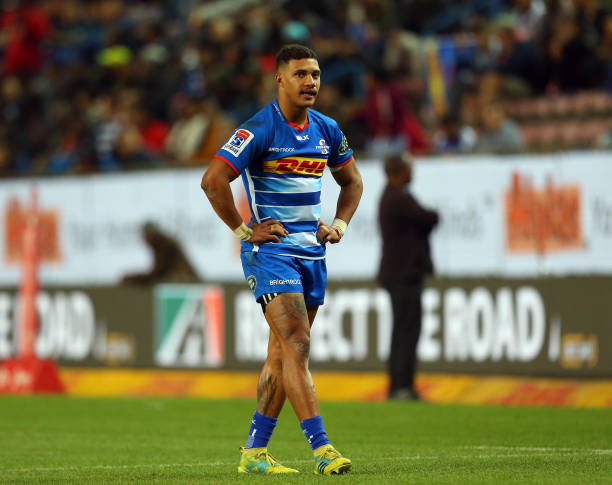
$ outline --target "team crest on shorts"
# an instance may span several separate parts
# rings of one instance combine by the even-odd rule
[[[251,275],[247,278],[247,282],[249,287],[253,292],[255,290],[257,283],[255,276]]]

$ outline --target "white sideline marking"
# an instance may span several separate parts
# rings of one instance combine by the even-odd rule
[[[539,452],[538,457],[547,454],[565,455],[580,454],[589,454],[612,455],[612,449],[590,449],[568,448],[526,447],[494,446],[481,445],[479,446],[459,446],[454,449],[521,451],[526,453],[498,453],[471,455],[413,455],[369,458],[369,462],[398,460],[407,461],[453,459],[480,459],[525,457],[534,456],[533,452]],[[0,468],[0,472],[24,472],[66,471],[109,470],[151,468],[167,468],[225,466],[238,465],[237,461],[230,462],[210,462],[162,464],[104,465],[96,465],[45,467],[32,467],[5,469]],[[310,460],[285,460],[286,464],[311,463]]]
[[[584,453],[586,452],[596,454],[612,454],[612,449],[591,449],[569,448],[538,447],[527,447],[495,446],[481,445],[479,446],[464,446],[460,448],[469,449],[502,450],[515,451],[530,451],[549,452],[556,453],[554,452],[569,453]]]

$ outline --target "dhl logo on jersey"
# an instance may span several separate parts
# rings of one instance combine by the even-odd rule
[[[277,160],[264,161],[263,166],[264,173],[291,174],[314,175],[322,176],[324,170],[328,159],[317,159],[297,157],[291,158],[284,158]]]

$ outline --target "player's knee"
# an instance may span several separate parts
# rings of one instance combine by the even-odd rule
[[[297,353],[301,358],[306,359],[309,357],[310,345],[310,337],[309,332],[304,331],[294,333],[289,340],[291,346]]]
[[[277,359],[279,360],[274,360],[272,361],[268,360],[265,365],[269,372],[274,375],[277,376],[282,376],[283,369],[282,360],[283,359]]]
[[[270,348],[269,346],[266,361],[269,366],[274,369],[282,369],[282,362],[283,354],[281,346],[275,346]]]

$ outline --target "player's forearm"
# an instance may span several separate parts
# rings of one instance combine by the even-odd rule
[[[351,179],[348,183],[341,185],[340,191],[338,199],[337,208],[335,217],[343,221],[348,224],[353,216],[359,204],[363,190],[363,186],[361,178],[357,173],[357,176],[351,178]]]
[[[242,224],[242,220],[236,208],[229,183],[217,180],[207,180],[205,176],[202,182],[202,187],[211,205],[216,213],[220,218],[232,231]]]

